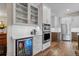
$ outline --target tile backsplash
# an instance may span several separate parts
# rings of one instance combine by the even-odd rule
[[[41,30],[37,30],[41,28],[37,28],[33,26],[24,26],[16,25],[12,25],[12,38],[15,39],[28,37],[33,36],[32,34],[31,36],[31,31],[34,29],[36,29],[38,34],[42,33],[41,32]]]

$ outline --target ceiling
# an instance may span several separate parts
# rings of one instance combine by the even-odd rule
[[[66,14],[67,13],[72,13],[70,15],[74,13],[75,14],[79,15],[79,3],[43,3],[46,5],[50,8],[51,8],[52,16],[54,15],[58,16],[62,16]],[[5,13],[6,8],[6,4],[4,3],[0,3],[0,11],[4,13]],[[70,9],[70,11],[65,10],[67,9]],[[36,3],[36,5],[39,5],[39,3]]]
[[[44,4],[51,8],[52,15],[62,16],[66,14],[67,13],[74,13],[72,12],[76,13],[75,12],[77,13],[79,10],[79,3],[46,3]],[[70,9],[68,12],[67,9]],[[79,15],[79,14],[78,13],[78,15]]]

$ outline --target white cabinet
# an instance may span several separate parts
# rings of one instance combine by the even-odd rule
[[[13,4],[13,24],[27,24],[28,22],[28,4],[26,3],[27,4],[23,3],[15,3],[17,4]]]
[[[38,23],[38,8],[29,3],[17,3],[13,4],[13,24],[32,24],[37,25]]]
[[[38,24],[38,8],[37,8],[32,5],[31,5],[30,9],[31,7],[31,14],[30,19],[32,24]]]
[[[44,5],[43,7],[43,23],[46,23],[47,21],[47,9]]]
[[[34,55],[40,52],[41,50],[42,52],[42,35],[36,35],[38,36],[34,36],[33,41],[33,55]]]
[[[51,43],[50,41],[44,44],[43,45],[43,50],[48,49],[46,48],[50,47]]]
[[[51,24],[51,11],[49,7],[48,12],[48,19],[47,17],[48,21],[47,19],[48,24]]]
[[[50,19],[51,21],[51,17],[50,8],[46,7],[48,6],[43,5],[43,23],[50,24],[51,23]]]

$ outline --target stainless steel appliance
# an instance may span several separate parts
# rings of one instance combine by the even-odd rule
[[[43,24],[43,31],[50,31],[50,24]]]
[[[45,43],[49,41],[50,41],[50,24],[43,24],[43,43]]]
[[[49,41],[50,39],[50,32],[48,30],[47,32],[43,32],[43,43],[45,43]]]

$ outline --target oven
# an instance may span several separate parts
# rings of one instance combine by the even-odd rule
[[[50,24],[43,24],[43,31],[50,31]]]
[[[50,24],[43,24],[43,43],[45,43],[49,41],[50,41]]]
[[[47,31],[46,33],[46,30],[43,34],[43,43],[45,43],[49,41],[50,39],[50,31]]]

